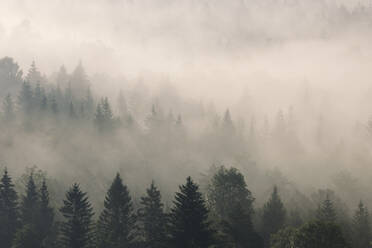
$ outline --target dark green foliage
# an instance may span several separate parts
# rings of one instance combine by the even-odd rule
[[[287,228],[280,230],[277,234],[273,235],[271,245],[272,248],[346,248],[350,247],[343,235],[340,226],[334,223],[330,222],[326,222],[317,220],[317,221],[310,222],[305,224],[301,227],[297,229]]]
[[[327,192],[326,198],[319,206],[317,212],[317,219],[322,221],[331,222],[335,222],[336,220],[336,212],[334,208],[333,203],[330,198],[328,193]]]
[[[45,179],[44,181],[43,179],[42,185],[40,191],[40,218],[38,222],[39,229],[43,246],[46,247],[51,247],[54,243],[55,230],[54,221],[54,213],[53,209],[50,205],[49,200],[49,194]]]
[[[147,195],[141,198],[141,207],[138,212],[138,216],[141,227],[143,233],[144,243],[145,247],[150,248],[161,248],[165,246],[167,237],[166,233],[166,229],[167,221],[166,216],[163,210],[163,205],[161,202],[161,196],[160,192],[152,181],[150,188],[147,189]]]
[[[355,248],[367,248],[371,247],[371,229],[369,219],[368,209],[366,208],[362,202],[360,202],[358,206],[358,208],[355,212],[353,220],[352,230],[353,230],[352,240],[353,246]]]
[[[278,190],[276,186],[275,186],[268,202],[264,205],[263,210],[263,215],[262,219],[263,225],[263,235],[265,242],[265,246],[268,247],[270,243],[270,238],[272,234],[274,234],[280,229],[284,226],[286,215],[286,211],[278,193]]]
[[[119,174],[117,174],[107,193],[104,203],[104,208],[99,218],[97,226],[97,246],[103,248],[130,247],[133,243],[134,238],[133,233],[135,225],[135,217],[133,211],[132,201],[127,188],[122,182],[122,180]]]
[[[222,221],[222,231],[226,236],[227,242],[225,245],[230,247],[246,247],[259,248],[263,247],[263,239],[254,231],[250,213],[247,212],[240,204],[236,204],[235,206],[228,216],[227,220]]]
[[[88,200],[86,193],[81,191],[78,184],[74,184],[69,190],[66,194],[66,198],[63,202],[63,207],[59,209],[64,218],[64,222],[61,225],[61,243],[62,247],[71,248],[82,248],[91,247],[92,243],[92,222],[93,210]]]
[[[319,221],[315,221],[306,224],[301,227],[298,231],[295,238],[296,242],[296,248],[344,248],[349,247],[348,243],[343,236],[341,229],[337,224],[331,222]]]
[[[30,225],[34,225],[36,222],[39,216],[37,216],[37,215],[39,211],[39,197],[35,183],[32,174],[31,174],[27,183],[26,188],[26,194],[22,197],[22,201],[20,207],[21,221],[23,225],[29,224]]]
[[[273,248],[296,248],[296,237],[298,230],[292,227],[288,227],[278,231],[277,233],[272,235],[270,242],[270,247]]]
[[[170,228],[169,228],[171,239],[171,247],[178,248],[206,248],[211,246],[213,242],[213,232],[208,221],[208,211],[205,205],[202,195],[199,191],[198,186],[194,183],[190,177],[188,176],[186,184],[179,187],[180,191],[176,193],[174,204],[174,206],[171,210],[170,219]]]
[[[235,168],[226,169],[222,165],[212,179],[211,183],[208,190],[208,203],[209,207],[213,212],[216,215],[222,220],[226,220],[233,210],[234,207],[239,203],[245,211],[249,215],[253,213],[253,206],[252,206],[254,199],[251,193],[247,188],[243,175]]]
[[[16,191],[14,190],[14,186],[11,178],[8,174],[6,168],[0,182],[0,240],[0,244],[4,247],[10,247],[15,234],[16,229],[19,227],[19,223],[18,216],[19,218],[18,209],[18,205],[17,201],[18,199]]]

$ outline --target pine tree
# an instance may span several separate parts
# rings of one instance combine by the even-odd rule
[[[6,168],[0,182],[0,238],[0,242],[1,246],[6,248],[11,247],[12,241],[14,238],[15,233],[19,225],[18,203],[17,202],[18,198],[11,178],[8,174]]]
[[[78,184],[74,184],[69,190],[66,194],[66,198],[63,202],[63,207],[59,209],[65,220],[61,225],[61,246],[68,248],[84,248],[92,246],[92,218],[94,214],[91,205],[85,192],[82,192]]]
[[[69,109],[69,117],[73,119],[77,117],[76,114],[74,106],[72,102],[70,102]]]
[[[42,82],[43,80],[43,79],[40,72],[38,70],[36,66],[35,61],[32,61],[32,63],[27,75],[26,74],[26,79],[29,83],[34,84],[38,84]]]
[[[165,246],[166,238],[166,216],[163,210],[163,205],[161,202],[161,196],[160,192],[152,182],[151,186],[147,190],[147,195],[141,198],[141,207],[138,212],[139,221],[143,230],[145,247],[150,248],[162,248]]]
[[[132,245],[134,237],[133,232],[135,225],[135,217],[133,211],[133,204],[127,188],[123,183],[119,174],[117,174],[107,193],[104,203],[104,208],[99,218],[97,226],[97,246],[103,248],[129,247]]]
[[[328,192],[326,195],[326,198],[321,204],[318,208],[317,213],[317,219],[322,221],[329,222],[335,222],[336,220],[336,213],[334,208],[333,203],[330,198]]]
[[[205,248],[210,247],[213,242],[213,232],[208,221],[208,211],[201,193],[199,192],[198,185],[195,184],[189,176],[186,183],[187,184],[179,186],[180,192],[176,193],[174,204],[174,206],[171,210],[170,219],[170,223],[171,247],[178,248]]]
[[[354,248],[367,248],[371,247],[371,228],[370,226],[368,210],[360,200],[360,202],[358,206],[358,208],[355,213],[353,220],[353,240],[352,238]]]
[[[275,186],[273,190],[272,194],[268,202],[264,205],[263,212],[263,234],[265,243],[265,247],[269,247],[270,241],[270,237],[283,227],[285,222],[286,212],[286,211],[278,193],[278,190],[276,186]]]

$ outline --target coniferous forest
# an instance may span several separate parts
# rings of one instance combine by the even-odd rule
[[[372,4],[366,0],[176,0],[0,0],[0,248],[372,248],[371,218],[368,211],[372,208],[372,58]]]

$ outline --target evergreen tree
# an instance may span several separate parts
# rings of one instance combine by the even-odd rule
[[[23,81],[22,87],[20,93],[18,97],[18,102],[21,109],[25,114],[29,114],[32,109],[33,105],[33,93],[32,88],[29,82],[25,81],[24,83]]]
[[[138,212],[139,221],[140,221],[143,231],[145,247],[148,248],[162,248],[165,246],[166,236],[166,224],[167,220],[163,210],[163,205],[161,202],[161,196],[160,192],[152,182],[151,186],[147,190],[147,195],[141,198],[141,207]]]
[[[33,177],[32,173],[29,177],[29,178],[28,182],[26,186],[26,194],[22,197],[22,201],[20,207],[21,220],[22,224],[28,224],[35,223],[35,213],[37,212],[39,205],[39,197],[35,183]]]
[[[32,173],[29,177],[26,187],[26,194],[22,198],[20,209],[20,214],[22,227],[18,230],[15,236],[14,243],[14,248],[37,248],[41,247],[42,241],[42,237],[39,223],[41,218],[40,201]]]
[[[91,247],[93,241],[92,238],[92,217],[94,214],[91,205],[88,200],[86,193],[81,191],[78,184],[74,184],[68,191],[65,196],[66,198],[63,202],[63,207],[59,209],[65,220],[61,225],[61,246],[68,248],[84,248]]]
[[[332,222],[326,221],[318,221],[320,220],[308,223],[299,228],[295,235],[295,246],[293,247],[300,248],[348,248],[349,246],[343,235],[340,227],[336,224]]]
[[[43,79],[40,72],[39,71],[36,66],[35,61],[32,61],[31,67],[30,68],[26,76],[26,81],[27,81],[32,84],[39,84],[44,81],[43,80]]]
[[[11,122],[15,117],[14,104],[12,99],[11,94],[7,94],[3,102],[4,120],[7,122]]]
[[[326,198],[321,204],[318,208],[317,213],[317,219],[322,221],[331,222],[335,222],[336,220],[336,213],[334,208],[333,203],[330,198],[328,192],[326,195]]]
[[[0,242],[1,246],[7,248],[11,247],[12,242],[16,231],[19,226],[19,222],[18,205],[17,201],[18,199],[16,191],[14,190],[14,186],[11,178],[8,174],[6,168],[0,182],[0,238]]]
[[[206,248],[211,246],[213,242],[213,232],[208,221],[208,211],[201,193],[199,192],[198,185],[195,184],[189,176],[186,183],[187,184],[179,186],[180,192],[176,193],[174,204],[174,206],[171,210],[170,219],[170,225],[171,247],[178,248]]]
[[[358,206],[358,208],[355,213],[353,220],[353,240],[352,238],[354,248],[367,248],[371,247],[371,228],[370,226],[368,210],[360,200],[360,202]]]
[[[286,211],[278,193],[278,190],[276,186],[275,186],[270,198],[268,202],[264,205],[263,210],[263,220],[262,218],[263,226],[263,235],[265,243],[265,247],[269,247],[271,234],[272,235],[276,233],[276,232],[284,226],[286,214]]]
[[[70,102],[69,109],[69,117],[73,119],[77,117],[76,115],[74,106],[72,102]]]
[[[45,179],[44,178],[40,191],[40,217],[38,225],[40,229],[41,238],[43,246],[44,247],[51,247],[55,244],[54,243],[53,235],[55,235],[54,224],[54,213],[53,209],[50,205],[49,200],[49,194]]]
[[[103,248],[131,247],[134,238],[133,233],[135,225],[135,217],[133,211],[133,204],[127,188],[123,183],[119,174],[117,174],[107,193],[104,203],[104,208],[99,218],[97,226],[97,246]]]
[[[254,230],[252,222],[251,215],[240,203],[237,203],[229,214],[227,219],[222,221],[222,230],[227,237],[228,242],[232,243],[232,247],[240,247],[263,248],[263,240]],[[225,246],[229,246],[226,243]]]

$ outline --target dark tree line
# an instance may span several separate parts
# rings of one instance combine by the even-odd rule
[[[367,208],[360,202],[354,216],[352,227],[352,239],[348,240],[337,220],[332,201],[328,195],[316,211],[317,216],[297,228],[286,221],[288,217],[277,187],[274,188],[270,198],[263,207],[262,222],[262,230],[256,230],[253,218],[253,194],[248,190],[242,175],[237,169],[220,167],[211,180],[207,194],[204,196],[196,183],[189,176],[185,184],[180,186],[175,195],[172,207],[167,212],[162,202],[161,194],[153,181],[140,201],[140,206],[135,210],[130,193],[119,174],[116,175],[104,198],[104,207],[97,219],[87,193],[82,191],[80,185],[76,183],[67,191],[61,207],[57,210],[51,207],[46,179],[44,179],[40,187],[36,185],[33,174],[29,175],[23,195],[18,196],[7,170],[2,175],[0,186],[0,243],[7,248],[20,248],[24,247],[37,248],[59,247],[74,248],[96,247],[101,248],[131,247],[136,248],[159,248],[163,247],[188,248],[224,247],[239,248],[243,247],[304,248],[310,247],[329,248],[351,247],[362,248],[370,247],[371,233]],[[58,211],[62,217],[55,218]]]

